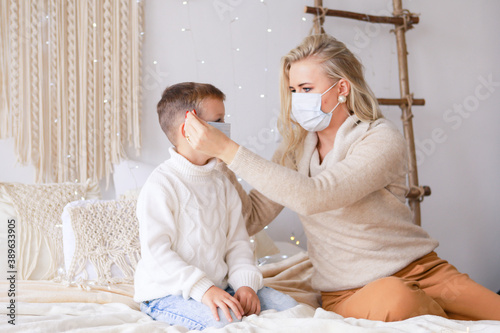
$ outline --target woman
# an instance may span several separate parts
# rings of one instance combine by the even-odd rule
[[[316,35],[308,37],[296,48],[283,57],[281,67],[281,111],[278,125],[284,140],[270,162],[242,147],[199,119],[192,112],[188,112],[185,130],[191,144],[194,148],[224,161],[228,167],[255,188],[248,196],[239,186],[249,233],[255,234],[276,217],[284,206],[298,213],[308,239],[308,252],[314,268],[312,284],[322,295],[322,307],[346,317],[388,321],[401,320],[419,315],[430,314],[456,319],[500,319],[500,296],[476,283],[436,255],[434,250],[439,244],[420,227],[413,224],[411,212],[406,204],[406,151],[404,139],[396,127],[381,115],[376,99],[364,80],[361,64],[343,43],[328,35]]]

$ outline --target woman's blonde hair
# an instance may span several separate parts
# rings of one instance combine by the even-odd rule
[[[278,121],[278,128],[285,142],[285,150],[281,160],[281,164],[291,166],[295,168],[303,153],[303,142],[308,132],[291,118],[291,95],[289,77],[290,68],[293,63],[311,57],[318,61],[323,68],[326,75],[334,82],[345,78],[350,84],[350,91],[346,103],[348,110],[352,111],[361,121],[370,122],[382,117],[377,100],[365,81],[362,64],[344,44],[333,37],[325,34],[307,36],[300,45],[293,49],[281,59],[280,87],[281,109]]]

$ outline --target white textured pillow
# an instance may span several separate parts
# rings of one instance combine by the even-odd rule
[[[7,219],[15,220],[16,250],[16,267],[18,279],[38,280],[55,278],[59,268],[63,267],[61,221],[60,216],[65,205],[69,202],[84,198],[98,198],[100,194],[98,184],[88,182],[84,184],[72,183],[46,184],[0,183],[0,216],[3,225],[0,234],[3,255],[0,265],[7,265],[7,253],[6,244],[3,240],[7,237]],[[7,272],[5,266],[0,266],[1,271]]]
[[[66,279],[70,282],[82,282],[92,281],[99,284],[118,283],[132,283],[135,268],[140,257],[140,247],[138,225],[136,214],[136,200],[88,200],[69,203],[64,209],[62,216],[63,228],[64,259],[66,271]]]

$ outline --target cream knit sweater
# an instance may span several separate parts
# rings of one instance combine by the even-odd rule
[[[250,235],[254,234],[272,221],[285,206],[299,214],[308,240],[308,253],[315,269],[312,279],[313,287],[320,291],[336,291],[361,287],[374,280],[392,275],[412,262],[434,250],[439,244],[420,227],[413,224],[411,212],[406,203],[406,149],[404,139],[396,127],[386,119],[380,119],[370,123],[359,122],[355,116],[351,116],[339,127],[334,146],[320,165],[316,148],[317,142],[317,133],[309,133],[304,142],[304,153],[295,170],[267,161],[243,147],[239,149],[229,168],[255,188],[247,195],[233,176],[229,175],[243,202],[243,209]],[[284,149],[280,145],[273,158],[274,162],[280,161]]]
[[[224,175],[215,169],[216,163],[214,158],[203,166],[198,166],[191,163],[171,148],[170,152],[171,158],[155,169],[146,182],[140,193],[137,204],[141,250],[141,258],[137,266],[134,279],[135,289],[134,300],[138,302],[151,300],[169,295],[182,295],[186,300],[190,297],[200,302],[207,289],[214,285],[224,290],[229,283],[234,290],[246,285],[256,291],[262,287],[262,275],[256,266],[248,235],[241,212],[241,201],[235,189]]]

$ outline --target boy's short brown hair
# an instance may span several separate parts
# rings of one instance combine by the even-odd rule
[[[163,131],[167,136],[169,140],[173,145],[177,145],[175,133],[178,127],[184,120],[186,112],[195,109],[199,117],[203,112],[202,103],[204,99],[211,98],[215,98],[222,101],[225,101],[225,94],[213,85],[193,82],[183,82],[168,87],[163,91],[161,99],[157,105],[157,109],[160,125]]]

